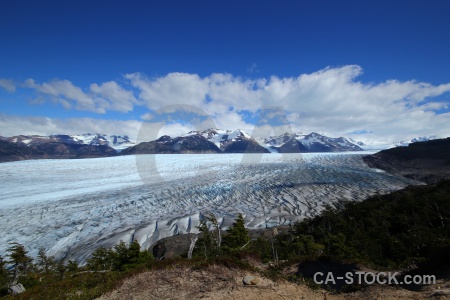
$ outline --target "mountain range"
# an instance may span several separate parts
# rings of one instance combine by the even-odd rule
[[[81,158],[106,157],[118,155],[117,154],[116,150],[106,145],[90,145],[70,143],[56,142],[48,141],[50,142],[33,145],[29,145],[18,142],[12,142],[4,140],[0,140],[0,162],[5,162],[21,160],[36,159],[58,159]]]
[[[363,143],[359,143],[351,139],[345,138],[344,137],[334,138],[327,137],[314,132],[306,135],[297,133],[293,134],[286,133],[280,136],[271,137],[259,140],[261,144],[272,152],[285,153],[295,153],[302,152],[300,153],[313,152],[334,152],[357,151],[363,151]]]
[[[69,135],[63,134],[46,136],[32,135],[23,135],[8,137],[0,137],[0,140],[21,144],[24,144],[28,146],[38,146],[43,144],[52,143],[59,143],[72,144],[96,146],[108,146],[118,151],[119,151],[128,147],[135,145],[135,142],[131,141],[128,136],[110,135],[96,133],[98,134],[85,133],[87,134],[75,135]]]
[[[33,135],[23,135],[8,137],[0,137],[0,162],[34,159],[54,159],[85,158],[116,156],[119,151],[135,144],[126,136],[99,134],[92,134],[89,133],[80,135],[65,135],[65,134],[45,136]]]
[[[424,142],[436,139],[438,138],[435,136],[427,136],[429,137],[422,136],[424,137],[419,137],[408,140],[402,141],[397,142],[393,144],[393,147],[389,147],[389,148],[398,147],[404,147],[408,146],[413,143],[420,142]]]
[[[173,138],[168,136],[163,136],[154,141],[146,142],[123,150],[120,155],[137,154],[178,153],[292,153],[325,152],[363,151],[363,149],[354,142],[342,137],[338,138],[330,138],[316,133],[312,133],[307,135],[299,134],[290,134],[286,133],[280,136],[270,137],[263,139],[259,138],[255,139],[243,130],[232,130],[209,129],[202,131],[192,131],[185,135]]]
[[[119,155],[144,154],[210,153],[296,153],[362,151],[372,147],[346,137],[332,138],[313,132],[309,134],[293,133],[286,133],[279,136],[272,136],[265,138],[254,138],[242,130],[207,129],[202,131],[192,131],[179,137],[162,136],[156,140],[137,144],[127,136],[88,133],[79,135],[69,135],[63,134],[46,136],[32,135],[23,135],[8,137],[0,137],[0,162],[29,159],[54,158],[76,158],[103,157]],[[384,147],[388,148],[398,146],[406,146],[411,142],[428,140],[430,138],[419,138],[409,141],[405,141]]]

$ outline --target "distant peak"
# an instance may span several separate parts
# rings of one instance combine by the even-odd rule
[[[167,135],[165,135],[161,136],[161,137],[156,140],[158,141],[164,142],[172,139],[171,138],[171,137]]]
[[[324,136],[320,134],[315,132],[310,132],[312,133],[308,134],[308,136]]]

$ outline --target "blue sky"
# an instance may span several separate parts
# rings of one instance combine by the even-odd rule
[[[274,119],[272,126],[304,132],[316,131],[333,136],[346,135],[365,140],[393,140],[425,135],[449,136],[450,71],[449,1],[244,1],[98,1],[15,1],[2,2],[0,15],[0,135],[70,133],[92,131],[136,135],[142,121],[158,123],[170,119],[165,132],[173,135],[202,126],[202,118],[185,120],[178,114],[164,112],[164,106],[182,104],[199,108],[213,119],[217,127],[252,131],[264,106],[279,106],[285,113],[286,124],[280,124]]]

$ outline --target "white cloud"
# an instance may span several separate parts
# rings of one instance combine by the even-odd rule
[[[239,77],[234,77],[229,74],[213,74],[208,77],[209,81],[209,87],[208,94],[211,100],[207,106],[207,109],[212,113],[219,112],[225,112],[222,110],[217,111],[216,107],[231,108],[236,111],[244,110],[255,111],[262,107],[261,98],[266,80],[265,79],[255,80],[243,79]]]
[[[183,135],[190,131],[197,130],[197,128],[190,124],[170,123],[168,124],[164,124],[161,128],[158,134],[158,136],[167,135],[173,137]]]
[[[153,119],[154,119],[154,115],[150,113],[146,113],[144,114],[143,114],[139,117],[143,120],[149,121]]]
[[[0,79],[0,88],[2,88],[11,93],[12,93],[16,91],[16,87],[13,81],[14,80],[6,79]]]
[[[152,80],[144,77],[141,73],[134,73],[125,75],[125,76],[131,83],[133,87],[137,88],[140,92],[139,98],[144,101],[146,106],[150,109],[155,110],[168,105],[187,104],[199,107],[203,104],[206,95],[208,91],[208,80],[200,78],[197,74],[177,73],[171,73],[163,77],[157,78]]]
[[[126,121],[118,120],[110,120],[87,118],[69,118],[65,119],[40,117],[13,116],[0,113],[0,136],[29,135],[73,134],[96,133],[127,135],[134,140],[142,124],[141,122],[133,120]]]
[[[90,90],[95,93],[101,96],[106,102],[106,107],[103,109],[110,109],[115,111],[124,112],[128,112],[133,110],[134,105],[138,103],[132,91],[125,90],[114,81],[109,81],[111,82],[106,82],[99,85],[95,83],[90,85]]]
[[[68,118],[64,119],[60,118],[13,116],[0,113],[0,136],[31,135],[72,134],[95,133],[105,134],[128,135],[132,140],[137,140],[139,135],[139,142],[146,141],[163,135],[178,136],[186,133],[192,130],[197,130],[199,129],[190,124],[170,123],[168,124],[157,122],[150,123],[133,120],[111,120],[88,118]]]
[[[228,113],[218,114],[213,117],[214,123],[216,124],[216,128],[221,128],[233,130],[240,129],[250,132],[253,130],[254,126],[253,124],[250,124],[244,121],[242,115],[241,115],[236,112],[226,112]]]
[[[104,107],[105,105],[104,100],[96,101],[92,96],[88,95],[82,91],[82,89],[74,85],[70,81],[66,80],[55,80],[50,82],[46,82],[42,84],[37,84],[33,79],[29,79],[25,81],[25,86],[36,90],[45,95],[51,96],[54,101],[59,102],[67,109],[68,109],[75,105],[75,109],[88,111],[100,113],[105,113],[106,111]]]
[[[430,101],[433,97],[441,95],[450,91],[450,83],[437,86],[422,82],[389,80],[380,84],[362,83],[356,79],[362,74],[362,67],[353,65],[336,68],[326,68],[310,74],[303,74],[297,77],[280,78],[275,76],[268,79],[245,79],[227,74],[213,74],[204,78],[189,74],[174,73],[155,79],[143,79],[141,74],[137,73],[126,76],[140,92],[140,98],[146,102],[149,109],[169,104],[182,103],[197,106],[208,113],[216,123],[217,127],[246,129],[251,131],[252,124],[248,124],[242,116],[242,112],[256,112],[264,106],[278,106],[287,112],[287,118],[290,122],[289,126],[305,132],[315,131],[336,136],[363,129],[373,132],[377,135],[396,140],[414,136],[434,134],[443,136],[450,135],[450,124],[446,115],[438,115],[434,111],[448,107],[446,103]]]
[[[139,104],[132,91],[123,89],[117,82],[113,81],[107,82],[100,84],[95,83],[91,84],[89,92],[84,92],[81,88],[76,86],[70,80],[56,80],[39,84],[32,79],[27,79],[24,84],[25,87],[34,89],[43,95],[50,96],[52,101],[62,104],[64,108],[69,109],[73,107],[78,110],[88,111],[102,114],[109,110],[124,112],[128,112],[133,110],[135,104]]]
[[[431,135],[446,136],[450,135],[450,119],[448,114],[437,114],[439,110],[448,109],[448,102],[442,101],[450,90],[450,83],[435,86],[426,82],[389,80],[381,83],[364,83],[357,80],[364,70],[357,64],[333,68],[329,67],[319,71],[294,77],[281,78],[274,76],[267,78],[251,79],[234,76],[230,74],[216,73],[202,78],[198,74],[170,73],[161,77],[149,78],[139,73],[127,74],[125,85],[112,81],[100,84],[92,83],[88,91],[84,91],[67,80],[60,80],[37,84],[31,79],[26,81],[26,86],[36,89],[40,94],[49,96],[66,107],[102,113],[112,110],[123,112],[131,112],[135,106],[145,106],[150,109],[149,113],[141,116],[142,120],[151,121],[159,114],[169,114],[181,105],[185,111],[197,114],[210,116],[218,128],[253,130],[254,125],[246,115],[257,113],[263,107],[279,107],[286,112],[286,119],[289,123],[280,126],[307,133],[311,131],[337,136],[364,130],[371,133],[359,137],[385,138],[393,141],[423,135]],[[168,127],[174,132],[188,127],[183,124],[174,123]],[[440,100],[433,99],[440,95]],[[271,118],[270,113],[264,118]]]

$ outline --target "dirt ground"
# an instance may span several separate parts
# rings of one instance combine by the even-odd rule
[[[103,300],[114,300],[125,299],[129,300],[150,299],[211,299],[216,300],[223,299],[240,300],[247,299],[251,300],[302,299],[312,300],[355,299],[429,299],[450,299],[450,279],[439,279],[435,285],[428,286],[419,292],[410,291],[400,287],[384,286],[371,286],[355,293],[343,294],[332,294],[324,290],[316,290],[304,285],[284,281],[278,282],[241,270],[231,269],[221,266],[211,266],[203,270],[193,270],[185,266],[175,266],[169,269],[144,272],[128,279],[116,290],[99,298]],[[261,279],[258,285],[252,286],[245,286],[241,280],[247,275],[254,275]]]

